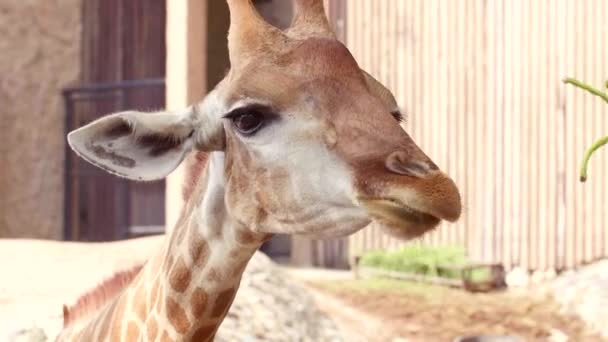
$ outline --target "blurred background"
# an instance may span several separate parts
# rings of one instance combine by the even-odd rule
[[[389,237],[373,227],[341,240],[315,241],[278,235],[261,249],[280,264],[346,270],[368,252],[403,248],[457,248],[471,262],[501,266],[507,274],[516,270],[525,278],[547,279],[608,257],[608,202],[604,198],[608,185],[608,158],[601,152],[592,161],[588,183],[578,183],[578,166],[587,147],[608,130],[606,103],[561,81],[568,75],[602,87],[608,76],[608,2],[604,0],[326,0],[328,14],[338,36],[364,68],[394,92],[407,117],[403,127],[443,170],[456,180],[464,201],[464,215],[457,224],[445,224],[421,239],[405,244]],[[99,242],[162,234],[175,222],[180,207],[182,170],[178,170],[165,181],[147,184],[127,182],[109,175],[76,157],[65,145],[67,132],[110,112],[131,109],[182,108],[200,99],[224,76],[229,66],[226,45],[229,12],[224,1],[64,0],[0,0],[0,114],[2,129],[0,149],[0,237]],[[255,0],[257,8],[268,21],[281,28],[289,25],[292,14],[291,1]]]

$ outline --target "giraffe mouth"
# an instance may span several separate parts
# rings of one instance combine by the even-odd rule
[[[387,228],[391,233],[406,238],[412,238],[420,235],[434,228],[440,223],[441,219],[428,213],[415,209],[408,205],[398,200],[391,198],[370,198],[360,197],[358,200],[362,207],[366,209],[368,213],[373,219]]]

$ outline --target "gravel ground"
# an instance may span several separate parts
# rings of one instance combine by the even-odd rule
[[[28,240],[0,240],[0,268],[3,274],[0,283],[0,341],[30,342],[53,341],[61,328],[62,322],[61,308],[63,303],[71,303],[81,294],[118,270],[122,270],[147,259],[162,242],[162,236],[110,243],[83,244]],[[262,254],[258,252],[249,264],[243,278],[240,290],[226,320],[220,328],[216,341],[343,341],[342,335],[331,319],[318,310],[310,293],[295,280]]]

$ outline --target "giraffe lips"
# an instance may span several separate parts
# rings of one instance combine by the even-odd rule
[[[435,227],[440,223],[440,219],[432,215],[413,208],[397,200],[390,198],[362,198],[358,198],[359,202],[367,211],[370,216],[376,221],[384,225],[391,234],[403,238],[411,238],[419,236]]]

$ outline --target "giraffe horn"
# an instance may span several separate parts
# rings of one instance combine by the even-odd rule
[[[283,41],[284,35],[280,30],[267,23],[259,14],[250,0],[227,0],[230,12],[230,27],[228,37],[228,44],[230,60],[233,65],[238,64],[241,59],[257,52],[265,52],[273,48],[273,45]]]
[[[325,11],[324,4],[324,0],[295,0],[295,15],[288,33],[292,37],[301,39],[313,36],[319,36],[329,38],[335,38],[335,34],[332,29],[328,21]]]

